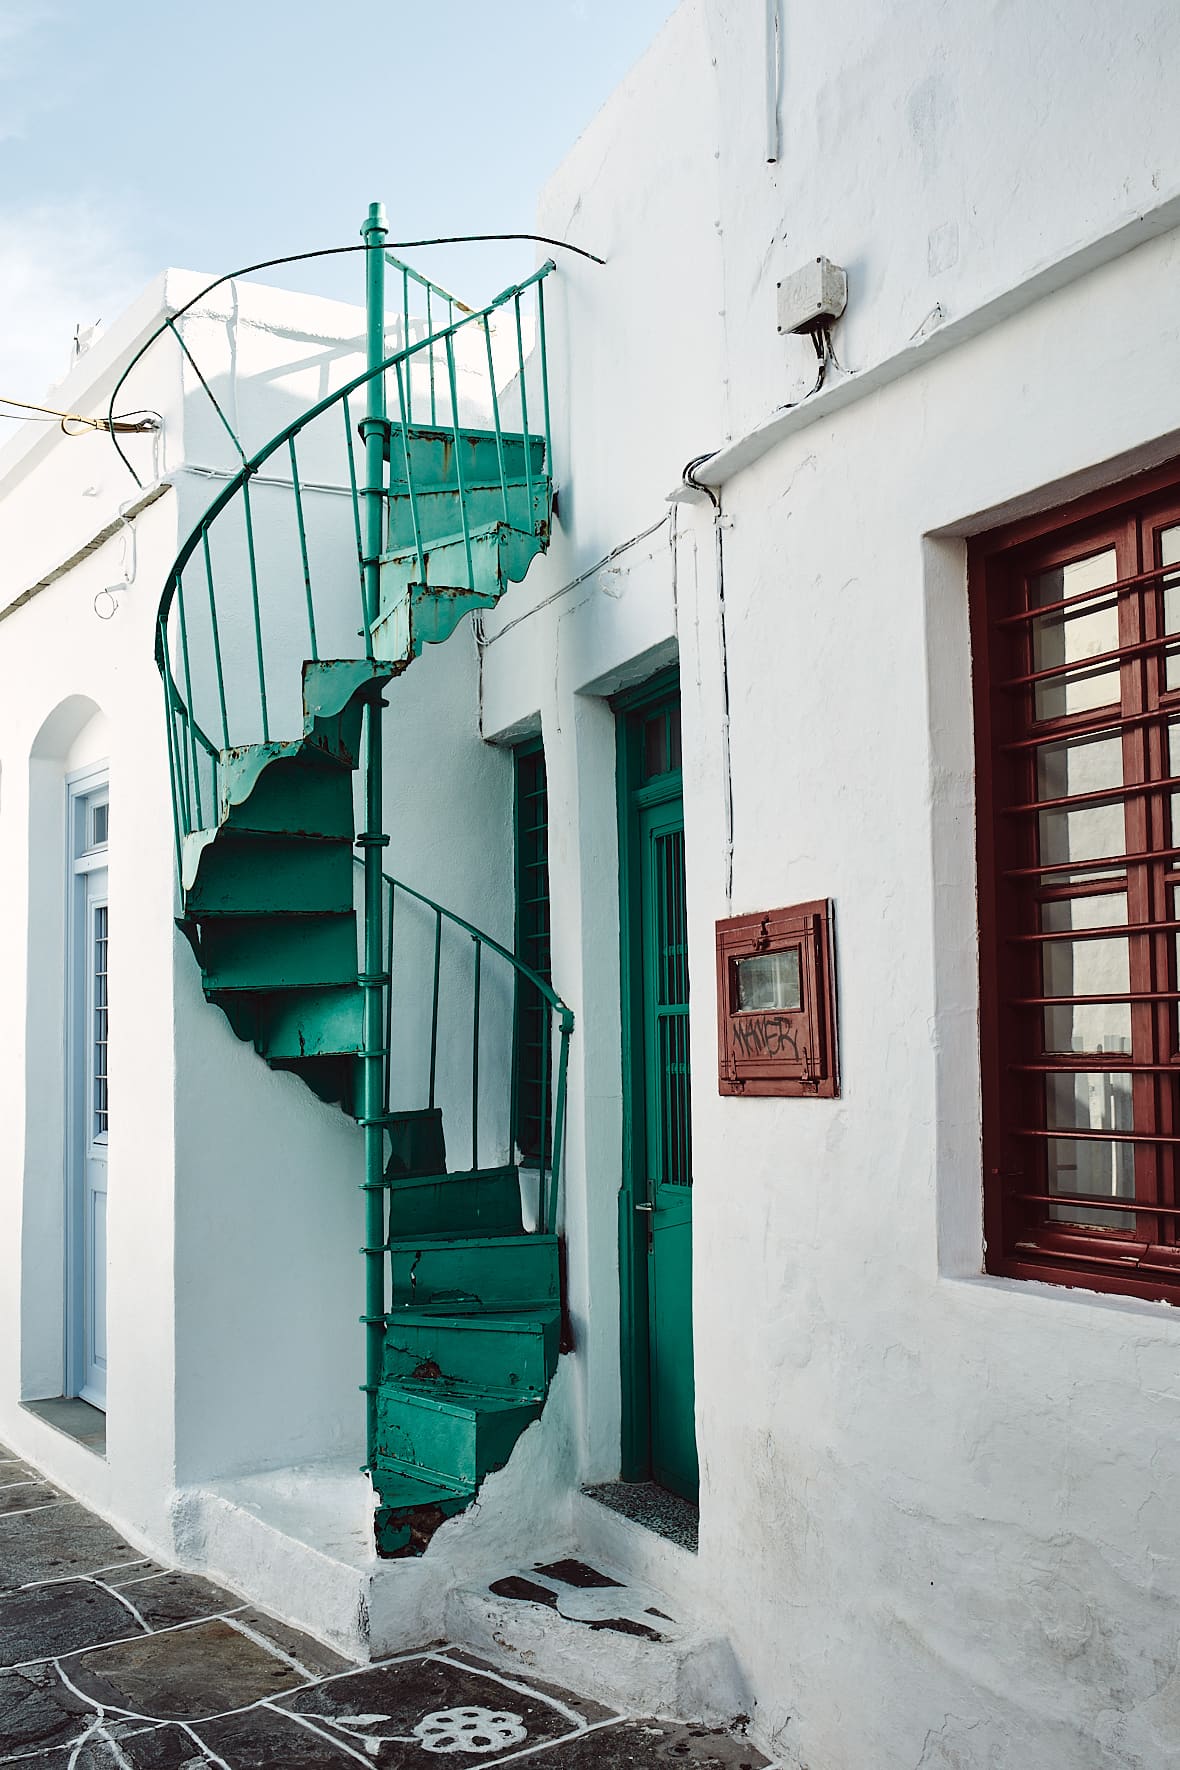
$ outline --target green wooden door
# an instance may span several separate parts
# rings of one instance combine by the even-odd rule
[[[674,801],[641,811],[640,829],[643,917],[643,987],[646,1167],[648,1216],[647,1285],[648,1291],[652,1473],[658,1483],[693,1499],[698,1487],[692,1329],[692,1249],[689,1031],[683,809],[679,797]]]
[[[694,1500],[698,1491],[692,1313],[692,1197],[688,964],[683,803],[681,787],[678,701],[668,696],[628,712],[624,734],[625,815],[623,822],[624,977],[629,996],[625,1011],[628,1153],[623,1199],[624,1283],[624,1382],[629,1387],[624,1465],[630,1475],[648,1474],[668,1489]]]

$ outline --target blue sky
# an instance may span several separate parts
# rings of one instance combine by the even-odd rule
[[[75,322],[109,321],[154,273],[170,263],[216,274],[257,259],[352,241],[370,199],[384,199],[396,237],[530,229],[539,188],[674,7],[674,0],[433,0],[413,9],[397,0],[203,0],[183,7],[165,0],[115,0],[102,7],[71,0],[0,0],[0,393],[36,399],[65,371]],[[418,254],[416,261],[461,293],[482,299],[533,266],[531,246]],[[271,280],[351,297],[356,259],[335,266],[270,273]]]

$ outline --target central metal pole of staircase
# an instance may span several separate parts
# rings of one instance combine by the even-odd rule
[[[371,1472],[376,1457],[377,1405],[384,1346],[385,1281],[384,1136],[383,1109],[384,1019],[383,1008],[384,972],[382,851],[389,838],[383,831],[381,691],[375,687],[366,704],[363,745],[365,828],[357,839],[364,856],[364,1001],[361,1115],[365,1154],[365,1196],[366,1463]],[[379,562],[383,544],[384,478],[388,428],[383,374],[370,373],[366,413],[360,427],[365,447],[364,572],[367,656],[372,656],[371,630],[379,611]],[[361,231],[366,251],[367,364],[371,372],[385,359],[385,241],[388,230],[383,204],[373,203]]]

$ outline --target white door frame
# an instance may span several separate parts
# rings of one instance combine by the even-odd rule
[[[65,1394],[78,1396],[103,1409],[106,1402],[105,1320],[106,1316],[105,1210],[108,1120],[106,1078],[96,1075],[100,1009],[105,1056],[106,1001],[96,1001],[94,916],[106,908],[109,848],[109,769],[104,762],[67,776],[67,924],[66,1079]],[[109,934],[109,911],[103,933]]]

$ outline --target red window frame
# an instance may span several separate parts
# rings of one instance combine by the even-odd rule
[[[968,559],[976,733],[983,1120],[985,1263],[988,1272],[1180,1303],[1180,1002],[1180,615],[1165,633],[1164,583],[1180,604],[1180,566],[1161,566],[1159,532],[1180,525],[1180,462],[1048,514],[995,532],[971,544]],[[1050,1144],[1078,1134],[1048,1122],[1049,1077],[1104,1073],[1130,1077],[1131,1127],[1083,1129],[1081,1139],[1131,1149],[1121,1157],[1133,1177],[1134,1194],[1103,1211],[1051,1182]],[[1046,984],[1044,904],[1127,892],[1128,989],[1119,995],[1061,996]],[[1053,606],[1032,600],[1035,576],[1110,547],[1115,549],[1115,582],[1069,602],[1068,622],[1091,596],[1095,612],[1117,608],[1117,645],[1087,661],[1036,667],[1032,634]],[[1120,738],[1123,784],[1069,796],[1040,792],[1037,757],[1047,743],[1077,742],[1088,735]],[[1039,850],[1046,809],[1068,813],[1104,803],[1122,805],[1124,841],[1117,855],[1047,864]],[[1130,1049],[1124,1053],[1054,1050],[1044,1030],[1050,1004],[1111,1003],[1129,1003]],[[1037,718],[1036,683],[1100,676],[1103,660],[1118,683],[1118,698],[1103,707]],[[1122,937],[1122,926],[1103,923],[1081,938]],[[1070,974],[1080,944],[1069,909]],[[1169,658],[1177,687],[1167,686]]]

